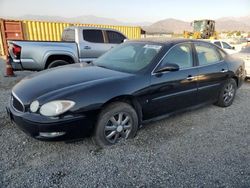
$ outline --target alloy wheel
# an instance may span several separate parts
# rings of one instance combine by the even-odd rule
[[[122,139],[127,139],[131,131],[132,127],[132,119],[130,115],[124,112],[120,112],[110,117],[108,121],[105,126],[104,133],[106,140],[111,143],[115,143]]]
[[[235,91],[234,87],[232,83],[230,83],[225,87],[223,95],[223,99],[225,103],[229,103],[234,97],[235,93]]]

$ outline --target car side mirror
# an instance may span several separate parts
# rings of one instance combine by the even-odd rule
[[[160,67],[156,70],[156,73],[160,73],[168,71],[174,72],[172,71],[177,71],[181,68],[178,67],[180,66],[176,64],[165,64],[164,66]]]
[[[235,45],[234,47],[233,45],[231,49],[235,50]]]

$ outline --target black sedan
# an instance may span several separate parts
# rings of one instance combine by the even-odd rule
[[[162,118],[171,114],[210,103],[223,107],[231,106],[237,90],[242,84],[245,77],[244,63],[240,60],[231,57],[221,49],[214,45],[203,41],[176,39],[177,40],[159,41],[128,41],[105,54],[90,65],[76,64],[52,69],[37,73],[25,78],[13,88],[10,103],[7,110],[12,120],[24,131],[33,137],[43,140],[53,140],[64,139],[76,134],[83,136],[94,135],[95,140],[100,146],[111,145],[121,140],[134,137],[139,127],[145,122]]]

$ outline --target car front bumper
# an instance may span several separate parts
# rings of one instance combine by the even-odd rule
[[[16,111],[10,104],[6,109],[11,121],[15,123],[21,130],[30,136],[40,140],[54,141],[63,140],[69,140],[83,138],[91,135],[94,125],[93,121],[89,118],[83,115],[79,115],[75,116],[57,119],[52,119],[48,117],[43,117],[40,115],[27,112],[25,113]]]

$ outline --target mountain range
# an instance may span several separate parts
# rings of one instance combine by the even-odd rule
[[[77,23],[96,24],[115,25],[136,26],[148,26],[152,24],[151,22],[138,22],[134,23],[124,22],[114,19],[111,18],[99,17],[91,15],[86,15],[74,17],[67,18],[69,17],[54,16],[50,16],[32,15],[25,15],[17,18],[13,17],[7,19],[11,19],[31,20],[44,21],[58,22]]]
[[[184,30],[188,31],[192,31],[193,29],[190,22],[187,22],[180,20],[169,18],[154,23],[148,26],[143,27],[147,32],[152,33],[172,32],[177,33],[183,33]],[[228,17],[222,18],[215,20],[216,24],[215,23],[216,31],[220,32],[227,31],[241,31],[250,32],[250,16],[246,16],[244,17],[237,17],[239,18],[233,17]]]
[[[17,18],[7,18],[10,19],[33,20],[44,21],[66,22],[73,23],[86,23],[101,24],[116,25],[137,26],[141,26],[146,32],[153,33],[163,33],[168,32],[181,33],[185,30],[192,31],[192,27],[190,22],[180,20],[171,18],[166,19],[158,21],[154,23],[148,22],[138,22],[136,23],[122,22],[118,20],[110,18],[99,17],[91,15],[87,15],[69,18],[57,16],[49,16],[29,15],[25,15]],[[220,18],[216,20],[216,30],[220,32],[223,31],[243,31],[250,32],[250,15],[243,17],[228,17]]]

